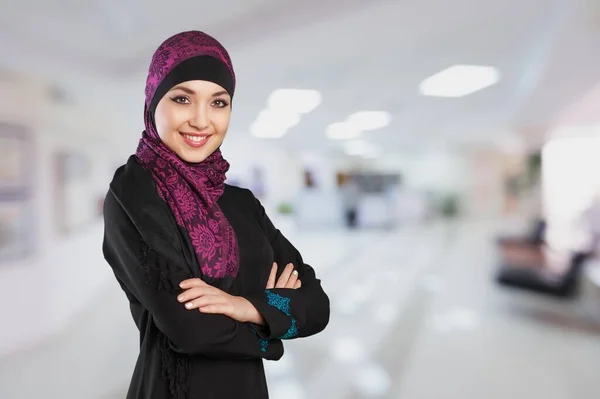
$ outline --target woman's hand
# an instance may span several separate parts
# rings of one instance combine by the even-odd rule
[[[266,289],[280,288],[297,289],[301,287],[301,282],[298,278],[298,272],[294,268],[293,264],[288,264],[283,271],[279,279],[275,283],[278,268],[277,263],[273,263],[272,269],[267,283]]]
[[[185,308],[189,310],[198,309],[201,313],[222,314],[241,322],[250,322],[261,325],[264,324],[264,319],[256,309],[249,301],[242,297],[231,295],[217,288],[212,286],[197,278],[181,281],[180,286],[185,291],[177,297],[178,302],[185,304]]]

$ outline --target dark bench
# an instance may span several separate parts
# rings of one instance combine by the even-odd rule
[[[583,267],[590,254],[586,253],[576,253],[571,256],[570,264],[566,272],[562,274],[554,273],[546,267],[544,259],[539,263],[532,264],[522,263],[503,263],[496,275],[496,282],[503,286],[564,298],[571,298],[577,294]],[[505,258],[502,262],[506,262]]]

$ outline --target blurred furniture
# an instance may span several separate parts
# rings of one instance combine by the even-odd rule
[[[496,276],[496,280],[500,285],[512,288],[519,289],[562,298],[571,298],[577,294],[582,276],[582,270],[586,261],[591,255],[587,253],[574,253],[571,257],[570,264],[565,273],[560,274],[553,271],[546,267],[544,258],[538,259],[534,259],[535,262],[542,262],[531,264],[517,260],[517,263],[513,263],[515,259],[507,258],[502,261],[511,263],[503,263]]]
[[[519,264],[530,267],[540,267],[544,262],[543,245],[544,247],[544,236],[546,229],[546,224],[544,220],[538,219],[534,224],[531,231],[526,236],[501,237],[497,239],[497,244],[503,264]]]
[[[544,236],[546,231],[546,224],[545,220],[541,219],[537,219],[532,227],[531,231],[527,235],[520,237],[500,237],[497,241],[498,245],[502,248],[512,248],[522,246],[529,247],[543,244],[544,240]]]

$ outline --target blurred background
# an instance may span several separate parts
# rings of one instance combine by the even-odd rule
[[[139,1],[3,0],[0,24],[0,398],[124,399],[137,354],[138,336],[124,296],[102,256],[102,201],[114,172],[134,152],[142,130],[145,77],[152,53],[165,38],[182,30],[200,29],[218,38],[230,52],[238,78],[232,124],[222,152],[232,165],[227,182],[254,190],[275,223],[315,269],[331,299],[331,324],[320,336],[286,343],[286,354],[280,362],[265,362],[273,399],[334,398],[504,398],[600,398],[600,269],[594,256],[600,227],[600,0],[305,0]]]

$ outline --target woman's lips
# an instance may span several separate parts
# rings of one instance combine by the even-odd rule
[[[186,143],[190,146],[194,148],[199,148],[205,145],[208,140],[210,136],[211,135],[197,134],[192,134],[180,132],[181,135]]]

